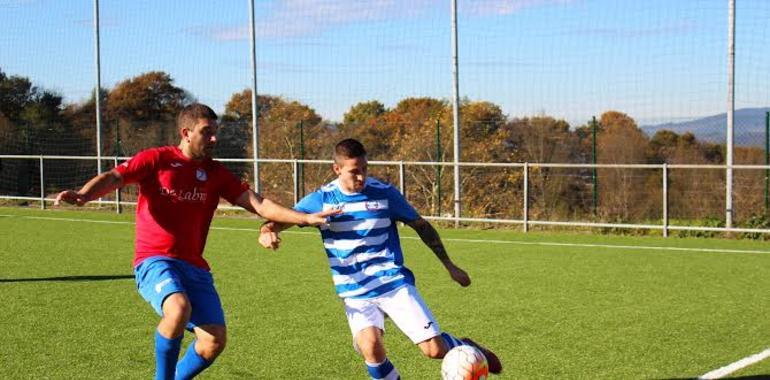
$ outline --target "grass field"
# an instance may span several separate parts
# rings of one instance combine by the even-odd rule
[[[419,288],[444,330],[459,336],[470,336],[496,350],[506,368],[500,379],[556,378],[575,379],[675,379],[696,377],[770,347],[770,246],[764,242],[724,240],[628,237],[554,233],[520,233],[498,230],[441,230],[452,258],[472,275],[473,285],[463,289],[453,283],[431,253],[408,228],[401,233],[407,264],[416,274]],[[5,341],[0,347],[0,378],[119,379],[151,378],[153,373],[153,331],[158,318],[136,291],[131,269],[133,242],[133,216],[102,212],[0,208],[0,313]],[[286,231],[282,250],[273,253],[257,247],[256,220],[217,217],[206,250],[226,312],[230,337],[228,348],[202,379],[367,379],[361,360],[354,353],[342,306],[334,293],[318,234],[312,229]],[[438,379],[440,362],[426,359],[391,323],[385,338],[390,357],[405,379]],[[769,358],[729,376],[757,379],[770,373]]]

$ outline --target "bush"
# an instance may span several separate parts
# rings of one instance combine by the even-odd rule
[[[741,227],[748,228],[766,229],[770,229],[770,218],[766,215],[753,215],[747,220],[743,223]],[[751,233],[745,233],[739,234],[740,238],[758,240],[769,240],[770,238],[769,234],[753,232]]]
[[[724,227],[724,220],[713,218],[705,218],[703,219],[681,220],[671,220],[669,224],[676,225],[683,225],[697,227]],[[722,232],[713,231],[677,230],[675,236],[680,237],[692,237],[709,238],[718,236]]]

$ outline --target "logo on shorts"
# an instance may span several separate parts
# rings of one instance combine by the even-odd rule
[[[424,330],[425,328],[426,330],[430,328],[434,323],[435,322],[432,321],[428,322],[428,324],[424,326]]]
[[[163,287],[173,281],[171,280],[173,279],[164,279],[164,280],[160,282],[155,285],[155,289],[157,293],[161,293],[161,291]]]
[[[183,166],[183,164],[178,162],[172,162],[171,161],[170,166],[174,168],[178,168],[182,166]]]
[[[198,168],[196,171],[196,178],[200,181],[205,182],[207,179],[207,175],[204,169]]]

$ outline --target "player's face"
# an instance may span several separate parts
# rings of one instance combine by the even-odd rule
[[[365,182],[367,175],[367,161],[365,157],[359,157],[355,158],[338,158],[333,166],[335,172],[338,176],[339,182],[342,189],[348,192],[361,192],[364,188]]]
[[[188,146],[191,158],[196,159],[201,159],[211,157],[215,145],[217,141],[216,132],[217,134],[218,126],[216,120],[199,119],[195,125],[191,130],[186,130],[186,136],[184,136]]]

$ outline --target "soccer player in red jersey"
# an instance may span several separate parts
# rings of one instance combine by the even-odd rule
[[[65,190],[58,194],[54,205],[64,202],[80,206],[130,183],[139,183],[139,194],[136,212],[136,231],[135,254],[133,263],[138,291],[161,317],[155,335],[156,379],[189,379],[206,369],[223,350],[226,342],[226,329],[223,309],[203,253],[211,221],[221,197],[234,204],[270,220],[303,225],[320,225],[326,223],[326,217],[340,211],[331,211],[307,214],[289,209],[262,197],[253,191],[220,163],[210,158],[217,139],[217,115],[206,105],[192,104],[181,111],[177,119],[177,127],[181,138],[180,145],[154,148],[141,151],[128,161],[110,171],[94,177],[79,190]],[[185,327],[196,335],[182,359],[178,360],[183,335]]]

